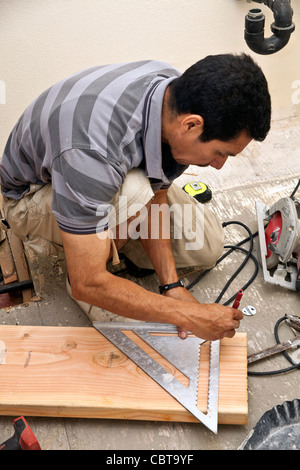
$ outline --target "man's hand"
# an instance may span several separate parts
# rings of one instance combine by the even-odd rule
[[[199,304],[191,303],[186,305],[186,315],[179,327],[186,331],[187,330],[201,338],[213,341],[227,337],[231,338],[235,335],[236,329],[240,327],[240,322],[243,318],[243,314],[240,310],[218,304]]]
[[[177,325],[178,329],[178,334],[180,338],[185,339],[188,335],[188,331],[204,339],[214,340],[223,338],[224,337],[234,337],[236,330],[240,326],[240,322],[243,318],[243,313],[239,310],[217,304],[201,304],[187,289],[180,287],[171,289],[164,294],[164,296],[190,303],[198,304],[197,310],[195,310],[196,318],[193,318],[193,314],[194,310],[192,306],[188,304],[186,306],[186,312],[190,326],[187,328]]]

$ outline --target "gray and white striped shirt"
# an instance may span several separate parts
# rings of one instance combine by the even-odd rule
[[[53,193],[52,208],[61,229],[71,233],[86,234],[107,229],[109,204],[121,185],[127,172],[132,168],[143,167],[155,191],[163,187],[168,187],[174,179],[182,173],[186,167],[178,164],[173,160],[168,146],[161,146],[161,110],[164,93],[169,83],[181,73],[166,63],[158,61],[141,61],[136,62],[93,67],[75,74],[59,82],[47,90],[31,103],[22,115],[9,136],[0,165],[0,181],[2,194],[9,198],[20,199],[28,192],[30,183],[43,184],[52,183]],[[167,161],[166,168],[163,161]]]

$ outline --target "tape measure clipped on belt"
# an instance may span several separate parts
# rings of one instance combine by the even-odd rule
[[[212,199],[212,192],[211,190],[205,183],[201,182],[190,182],[192,183],[187,183],[182,189],[187,193],[193,197],[195,197],[199,202],[204,203]]]

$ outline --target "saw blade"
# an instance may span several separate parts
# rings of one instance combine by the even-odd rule
[[[263,271],[264,280],[273,284],[282,286],[292,290],[296,290],[296,286],[297,270],[295,266],[291,265],[288,267],[284,264],[292,250],[297,246],[297,240],[300,240],[300,227],[299,223],[296,223],[296,210],[292,202],[287,198],[282,198],[277,203],[272,205],[271,208],[259,201],[256,201],[256,208],[258,227],[258,232],[260,252],[260,260]],[[274,273],[269,272],[270,260],[267,265],[267,250],[264,221],[269,219],[271,215],[278,210],[281,210],[285,216],[283,220],[283,228],[280,237],[276,246],[276,250],[278,250],[280,263],[278,265]],[[283,250],[282,246],[286,248]]]
[[[211,342],[210,351],[210,359],[208,405],[207,413],[201,412],[197,406],[198,394],[198,386],[200,355],[200,347],[205,340],[190,336],[183,340],[179,338],[176,326],[167,324],[136,322],[113,323],[103,322],[93,322],[93,326],[163,388],[213,432],[217,434],[218,414],[219,355],[220,347],[220,341]],[[188,386],[184,385],[126,335],[126,331],[132,331],[154,349],[190,380]]]

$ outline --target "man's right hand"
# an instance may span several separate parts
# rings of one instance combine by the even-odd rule
[[[240,322],[243,318],[243,314],[240,310],[218,304],[207,304],[190,302],[185,304],[185,311],[182,316],[182,320],[178,326],[181,329],[188,331],[197,336],[203,339],[214,341],[226,337],[233,337],[240,325]]]

